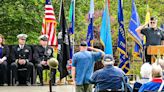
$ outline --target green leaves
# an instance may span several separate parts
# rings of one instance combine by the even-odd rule
[[[42,19],[44,15],[44,10],[45,0],[3,0],[0,4],[1,8],[0,9],[0,33],[5,35],[6,37],[6,43],[9,44],[13,44],[17,41],[16,36],[17,34],[21,33],[25,33],[29,35],[29,42],[27,43],[32,44],[37,43],[37,38],[40,34],[41,31]],[[85,40],[86,38],[87,28],[89,23],[88,18],[90,0],[76,0],[75,17],[75,42],[77,43],[81,41],[82,39]],[[110,10],[111,22],[111,26],[113,33],[113,45],[116,45],[117,43],[118,24],[117,21],[117,0],[110,0]],[[158,24],[162,23],[164,19],[164,8],[162,0],[152,0],[148,2],[150,9],[151,15],[154,15],[158,17],[159,22]],[[105,3],[104,0],[95,0],[95,10],[94,27],[95,25],[97,31],[99,31],[101,26],[101,18]],[[129,23],[131,14],[131,0],[124,0],[123,6],[124,10],[124,12],[125,30],[128,30]],[[139,17],[140,15],[141,24],[143,24],[145,19],[146,11],[146,1],[144,0],[135,0],[138,11]],[[52,0],[52,3],[54,8],[55,14],[58,23],[59,12],[60,6],[60,0]],[[65,11],[65,15],[68,23],[69,15],[70,0],[64,0]],[[58,28],[57,33],[59,30]]]
[[[3,0],[2,3],[2,8],[0,14],[1,23],[0,26],[1,34],[4,34],[6,37],[6,42],[9,44],[14,44],[15,41],[16,43],[16,35],[20,33],[25,33],[29,35],[30,33],[31,35],[31,31],[34,31],[36,36],[37,33],[39,33],[38,29],[41,28],[41,23],[42,23],[40,19],[41,19],[40,15],[42,14],[42,15],[44,14],[39,12],[44,10],[39,8],[40,7],[35,7],[34,2],[33,0]],[[30,40],[33,38],[29,38]]]

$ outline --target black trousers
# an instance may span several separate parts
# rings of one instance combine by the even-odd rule
[[[43,84],[43,70],[45,69],[49,69],[49,66],[44,66],[40,64],[36,64],[37,72],[39,76],[41,84],[42,82]],[[50,71],[52,75],[51,74],[52,78],[52,83],[55,84],[56,82],[56,69],[53,69]]]
[[[0,66],[0,72],[1,78],[0,76],[1,81],[0,84],[8,83],[7,82],[7,61],[5,61],[1,63]]]
[[[145,49],[145,56],[146,62],[147,62],[151,64],[151,55],[148,55],[147,52],[147,46]]]
[[[16,81],[18,81],[18,69],[25,68],[27,68],[27,72],[26,81],[30,82],[30,76],[33,70],[33,64],[30,62],[26,62],[26,64],[25,65],[21,65],[15,62],[14,61],[11,65],[12,74]]]

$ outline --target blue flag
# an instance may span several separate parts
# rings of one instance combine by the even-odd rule
[[[70,24],[69,31],[71,41],[70,44],[71,42],[70,47],[70,59],[72,59],[74,51],[74,43],[73,45],[74,41],[73,43],[74,39],[74,31],[75,17],[75,1],[73,0],[71,0],[71,3],[69,13],[69,20]]]
[[[94,38],[93,33],[94,29],[93,24],[94,10],[94,0],[91,0],[90,3],[90,7],[89,16],[89,20],[90,22],[88,26],[87,39],[86,39],[88,46],[91,46],[92,40],[93,42],[93,36]]]
[[[140,22],[139,17],[138,15],[136,6],[134,0],[132,2],[132,12],[131,19],[129,24],[129,28],[128,32],[129,32],[131,38],[136,42],[134,50],[134,52],[138,53],[139,56],[140,54],[140,49],[144,48],[143,47],[143,42],[141,38],[139,36],[135,30],[136,30],[136,28],[140,26]]]
[[[108,5],[108,0],[106,0],[106,3],[105,8],[103,12],[102,21],[100,32],[100,40],[103,46],[104,46],[104,50],[105,54],[109,54],[113,55],[112,42],[111,30],[110,25],[110,19]]]
[[[130,67],[130,63],[127,61],[129,61],[129,57],[128,59],[124,54],[120,53],[120,61],[119,68],[123,68],[121,69],[126,73],[128,73]]]
[[[123,11],[122,4],[123,3],[122,0],[118,0],[118,19],[119,27],[118,42],[118,49],[120,52],[120,63],[119,68],[123,68],[121,69],[126,73],[127,73],[130,67],[129,61],[126,48],[126,35],[124,27]]]
[[[122,0],[118,0],[118,18],[119,28],[118,41],[118,50],[122,53],[126,55],[126,37],[125,34],[126,36],[124,26],[123,13],[122,4]]]
[[[73,0],[71,0],[71,3],[69,13],[69,18],[70,26],[69,30],[70,34],[74,34],[74,27],[75,15],[74,16],[75,4],[74,6],[75,1]]]

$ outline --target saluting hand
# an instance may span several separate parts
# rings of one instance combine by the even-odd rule
[[[45,66],[47,66],[47,62],[45,61],[41,61],[41,64]]]
[[[0,65],[3,61],[2,58],[1,60],[0,58]]]
[[[92,47],[87,47],[87,50],[91,51],[95,49]]]

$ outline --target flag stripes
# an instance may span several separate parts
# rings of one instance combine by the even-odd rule
[[[56,29],[56,23],[57,25],[56,20],[53,7],[50,0],[46,0],[45,11],[45,12],[42,25],[42,34],[48,35],[48,45],[57,45]]]

